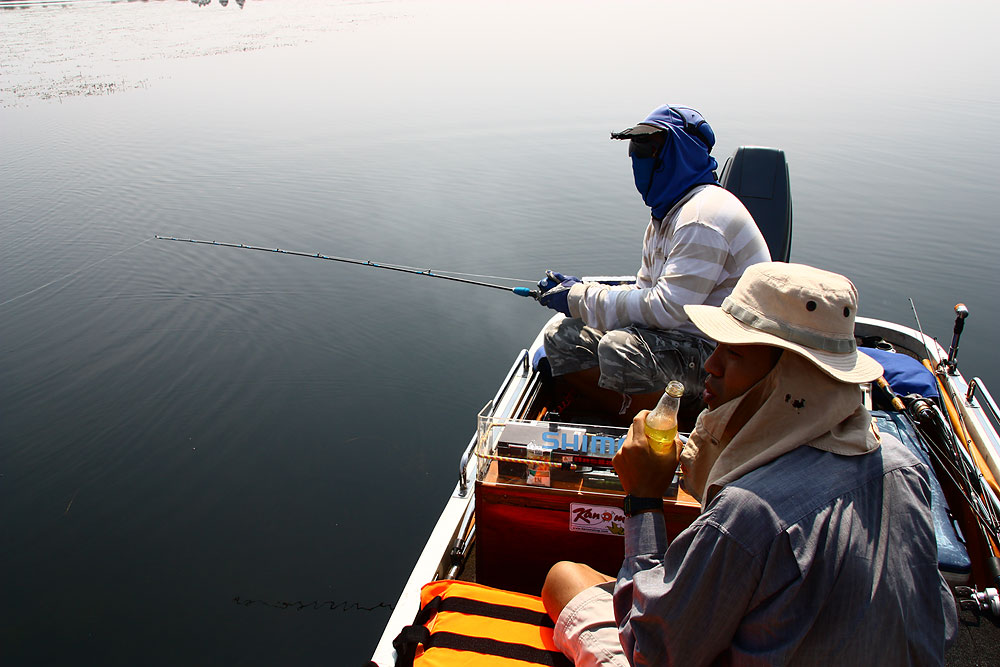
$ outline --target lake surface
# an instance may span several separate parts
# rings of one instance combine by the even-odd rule
[[[668,101],[698,107],[716,128],[720,163],[739,145],[777,145],[789,156],[795,212],[792,259],[847,274],[861,291],[861,313],[913,325],[912,298],[925,331],[950,342],[953,305],[964,301],[971,311],[959,356],[964,373],[1000,387],[1000,355],[996,354],[1000,148],[993,3],[714,3],[693,8],[662,2],[483,2],[279,0],[199,4],[174,2],[75,2],[0,9],[0,577],[0,663],[53,665],[312,664],[359,665],[369,657],[400,589],[454,483],[459,455],[475,428],[475,415],[550,313],[532,302],[495,290],[311,259],[154,240],[155,234],[251,244],[535,282],[547,268],[580,275],[634,273],[648,213],[634,189],[624,145],[607,138]]]

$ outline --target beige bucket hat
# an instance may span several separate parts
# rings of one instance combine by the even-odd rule
[[[683,308],[693,323],[709,337],[726,344],[767,344],[789,350],[805,357],[834,379],[849,383],[870,382],[883,374],[883,369],[876,361],[858,350],[854,336],[854,327],[859,295],[851,281],[842,275],[801,264],[777,262],[765,262],[749,267],[720,307],[701,305],[688,305]]]

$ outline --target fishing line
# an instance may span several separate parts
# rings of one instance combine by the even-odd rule
[[[409,274],[441,279],[512,292],[516,295],[535,298],[539,297],[539,291],[525,287],[513,287],[469,279],[472,277],[521,282],[531,282],[527,280],[449,271],[436,272],[431,269],[423,269],[402,265],[328,255],[318,253],[290,250],[273,247],[266,247],[237,243],[171,237],[156,235],[155,239],[225,247],[283,254],[315,259],[320,259],[395,271]]]
[[[149,237],[135,244],[113,253],[93,263],[77,269],[20,295],[7,300],[0,303],[0,307],[44,289],[56,283],[71,277],[81,272],[91,268],[125,252],[129,251],[152,240],[156,237]]]
[[[943,470],[954,484],[957,490],[969,505],[970,509],[980,523],[980,527],[984,529],[996,539],[1000,534],[1000,527],[992,516],[993,513],[988,505],[979,497],[974,489],[970,473],[965,463],[960,456],[952,456],[957,452],[946,450],[942,452],[937,449],[941,446],[917,424],[917,431],[926,442],[931,443],[926,450],[932,455],[939,465],[939,469]]]
[[[924,422],[926,415],[920,420],[914,420],[910,412],[912,405],[901,413],[908,422],[915,427],[918,434],[926,449],[937,462],[940,470],[944,471],[955,485],[955,488],[968,504],[983,534],[1000,543],[1000,523],[995,505],[996,499],[981,473],[961,446],[958,435],[948,425],[947,421],[939,407],[921,397],[920,401],[926,402],[928,413],[931,417],[928,422],[933,425],[938,437],[934,435]],[[938,436],[946,441],[940,442]]]
[[[992,496],[994,503],[986,503],[988,508],[995,508],[997,500],[992,488],[980,470],[970,450],[978,447],[971,437],[971,431],[966,421],[965,416],[960,407],[960,398],[950,383],[938,382],[942,389],[947,387],[947,393],[954,407],[958,422],[962,428],[963,434],[959,434],[956,429],[952,429],[954,439],[963,446],[962,450],[972,460],[968,463],[973,466],[977,473],[979,482],[984,490],[983,495]],[[1000,526],[1000,518],[994,513],[994,522]],[[1000,544],[1000,533],[998,533],[998,544]],[[939,366],[938,372],[942,372]],[[989,496],[985,500],[990,500]]]
[[[937,377],[939,373],[944,374],[940,360],[934,370],[930,367],[929,360],[932,356],[912,298],[909,301],[924,347],[927,359],[926,366],[934,375],[943,393],[942,400],[949,399],[952,404],[957,417],[957,422],[951,430],[952,436],[952,447],[956,452],[957,461],[965,467],[976,470],[978,477],[977,481],[989,494],[983,493],[986,497],[981,499],[982,504],[993,520],[993,526],[1000,526],[1000,500],[996,496],[981,472],[969,449],[977,446],[971,439],[967,440],[958,433],[959,425],[966,437],[970,432],[963,413],[959,408],[959,397],[951,384]],[[1000,530],[995,529],[994,533],[1000,545]],[[942,414],[940,418],[944,425],[944,418]],[[969,476],[968,469],[964,475]]]
[[[928,359],[932,358],[931,357],[930,349],[927,342],[927,338],[923,331],[915,305],[912,298],[908,298],[920,335],[922,344],[924,345],[925,351]]]
[[[270,601],[253,599],[243,599],[239,596],[235,596],[232,601],[239,606],[248,607],[252,605],[261,605],[282,610],[293,609],[297,611],[326,609],[332,611],[339,610],[343,612],[354,611],[372,612],[381,609],[394,610],[395,605],[384,602],[380,602],[372,606],[363,605],[359,602],[339,602],[331,600],[304,602],[300,600],[293,602],[278,601],[274,602]]]

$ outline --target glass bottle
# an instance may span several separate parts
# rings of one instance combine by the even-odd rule
[[[669,382],[655,409],[646,415],[644,431],[651,448],[658,453],[667,453],[674,448],[674,443],[677,433],[677,416],[680,400],[684,392],[683,384],[675,380]]]

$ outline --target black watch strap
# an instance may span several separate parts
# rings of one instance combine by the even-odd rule
[[[662,510],[663,502],[663,498],[639,497],[630,494],[625,496],[623,509],[625,516],[630,517],[643,511],[650,510]]]

